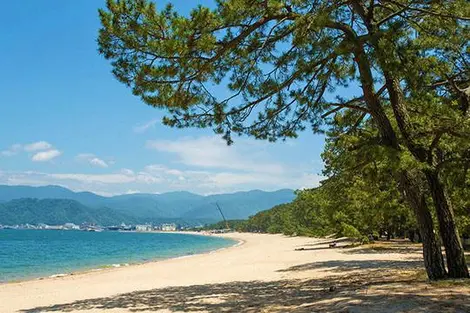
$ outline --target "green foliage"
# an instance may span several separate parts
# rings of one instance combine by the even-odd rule
[[[331,177],[322,182],[319,188],[308,190],[298,191],[296,199],[292,203],[278,207],[260,213],[251,218],[248,222],[252,229],[266,232],[275,231],[280,233],[319,236],[333,234],[350,237],[365,243],[369,236],[377,237],[387,234],[395,236],[405,237],[409,231],[415,231],[417,227],[414,217],[398,189],[398,185],[394,178],[392,168],[397,165],[391,163],[393,158],[388,157],[391,151],[378,145],[372,145],[366,144],[375,134],[366,123],[363,127],[371,133],[370,137],[359,137],[355,134],[339,134],[334,130],[328,133],[327,142],[322,156],[325,163],[325,174]]]
[[[317,130],[325,122],[323,114],[332,110],[353,109],[352,120],[370,112],[356,98],[327,101],[328,96],[338,87],[358,83],[355,42],[367,30],[378,34],[360,39],[376,49],[367,51],[372,62],[378,61],[383,68],[407,79],[414,93],[420,87],[456,70],[452,65],[464,65],[465,61],[458,57],[468,44],[468,28],[455,17],[468,16],[469,6],[464,0],[442,2],[438,5],[416,3],[414,7],[401,0],[388,4],[372,1],[370,8],[359,2],[356,7],[340,1],[320,1],[315,4],[306,0],[255,0],[219,0],[214,10],[199,5],[187,16],[182,16],[170,5],[158,10],[154,2],[143,0],[107,0],[107,10],[99,10],[102,27],[98,39],[100,53],[113,62],[113,72],[118,80],[131,87],[133,92],[149,105],[167,109],[170,114],[163,120],[167,125],[178,127],[211,127],[231,142],[231,133],[244,134],[271,140],[295,136],[308,125]],[[432,93],[421,93],[414,100],[421,108],[453,114],[451,110],[431,101],[422,101],[424,96],[435,97]],[[215,97],[212,86],[224,83],[231,94],[225,98]],[[429,117],[416,121],[416,125],[443,127],[442,120]],[[434,12],[428,15],[422,12]]]
[[[74,223],[78,225],[85,223],[90,223],[102,225],[118,225],[123,222],[130,223],[135,223],[136,219],[123,214],[108,208],[96,209],[89,208],[74,200],[56,199],[45,199],[41,200],[35,199],[19,199],[0,204],[0,224],[9,225],[16,225],[29,223],[36,225],[42,223],[52,225],[61,225],[67,223]]]
[[[462,235],[468,239],[470,236],[470,172],[467,164],[462,167],[450,167],[446,169],[447,185],[449,191],[449,195],[455,208],[457,225]]]
[[[341,225],[341,235],[347,237],[351,238],[358,239],[362,237],[361,233],[353,226],[342,222]]]
[[[442,229],[454,224],[451,201],[456,205],[458,227],[468,232],[468,168],[470,164],[470,31],[469,26],[470,6],[466,0],[444,1],[395,1],[219,0],[214,10],[199,5],[187,16],[180,15],[171,6],[158,10],[152,2],[144,0],[107,0],[107,9],[100,10],[101,28],[98,40],[100,53],[111,61],[116,78],[125,84],[148,105],[166,109],[165,124],[175,127],[210,127],[231,145],[233,133],[272,141],[294,137],[308,127],[315,133],[327,133],[327,144],[324,153],[326,180],[319,189],[300,192],[293,203],[254,215],[245,226],[247,230],[293,234],[347,233],[358,238],[375,232],[401,235],[416,227],[401,195],[425,196],[433,203]],[[432,188],[427,175],[435,172],[434,186],[445,187],[448,198],[436,194],[441,188]],[[357,87],[359,95],[342,96],[337,90],[351,86]],[[444,242],[446,249],[454,249],[457,232],[452,232]],[[229,96],[223,98],[214,96],[214,87],[225,85]],[[405,176],[413,179],[413,184],[400,184]],[[415,211],[429,216],[427,205],[424,209]],[[431,233],[433,226],[428,222],[424,227]]]
[[[213,224],[207,225],[202,228],[202,230],[222,230],[227,228],[227,224],[223,221],[219,221],[219,222]],[[245,220],[228,220],[227,222],[231,230],[241,230],[246,222]],[[199,229],[194,229],[197,230]]]
[[[356,192],[365,195],[365,191],[352,184],[348,187],[342,185],[338,193],[337,184],[328,179],[317,189],[299,191],[295,200],[288,204],[277,206],[269,210],[261,212],[252,217],[237,229],[244,231],[274,233],[282,233],[288,235],[323,236],[333,234],[349,237],[363,242],[367,241],[369,236],[377,237],[389,233],[394,236],[405,237],[410,230],[416,230],[416,225],[414,219],[408,207],[399,203],[403,202],[398,192],[394,194],[399,199],[393,199],[391,204],[387,202],[389,197],[382,203],[377,202],[377,195],[372,194],[373,189],[369,190],[368,194],[358,200],[354,200]]]

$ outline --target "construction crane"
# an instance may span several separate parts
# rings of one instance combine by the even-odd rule
[[[230,230],[229,224],[228,223],[218,203],[216,202],[215,204],[222,217],[224,222],[225,222],[226,228],[228,230]]]

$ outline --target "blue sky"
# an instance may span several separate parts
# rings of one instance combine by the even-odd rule
[[[105,195],[111,195],[135,192],[158,193],[177,190],[185,190],[203,194],[229,192],[254,189],[273,190],[284,188],[299,188],[317,186],[320,179],[322,165],[320,154],[323,148],[323,138],[307,131],[297,139],[273,144],[244,137],[236,139],[234,146],[229,147],[210,130],[188,129],[180,130],[161,126],[162,112],[148,106],[132,95],[131,91],[114,79],[109,63],[97,53],[96,39],[99,26],[97,11],[106,1],[92,0],[75,1],[53,0],[43,1],[27,0],[23,1],[8,1],[2,4],[0,47],[2,52],[0,83],[0,169],[0,184],[21,185],[61,185],[77,191],[90,191]],[[197,1],[173,0],[175,7],[183,13],[196,4],[209,4],[213,1]],[[224,86],[220,86],[220,92],[224,93]]]

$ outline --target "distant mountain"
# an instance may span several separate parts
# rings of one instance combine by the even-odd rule
[[[171,193],[157,194],[136,194],[116,196],[107,199],[104,203],[105,205],[135,216],[143,217],[164,218],[177,218],[183,216],[185,212],[190,210],[200,203],[200,201],[205,197],[187,192],[169,192]]]
[[[73,223],[77,224],[88,223],[92,223],[102,225],[117,225],[123,222],[130,223],[134,223],[138,221],[134,218],[123,214],[114,210],[108,208],[98,209],[91,209],[74,200],[64,199],[34,199],[27,198],[13,200],[0,204],[0,224],[7,225],[28,224],[38,224],[42,223],[52,225],[61,225],[67,223]]]
[[[289,202],[294,199],[294,190],[285,189],[272,192],[256,190],[226,194],[203,196],[184,191],[159,194],[134,194],[105,197],[89,192],[74,192],[68,189],[57,186],[32,187],[28,186],[10,186],[0,185],[0,203],[23,198],[46,199],[66,199],[75,201],[91,210],[98,210],[104,207],[110,208],[117,213],[140,220],[159,220],[166,219],[201,220],[213,222],[221,220],[220,214],[217,210],[215,203],[220,205],[227,219],[244,219],[260,211],[268,209],[276,205]]]
[[[255,190],[246,192],[240,192],[229,194],[212,195],[203,198],[199,204],[189,211],[184,214],[182,218],[201,218],[217,220],[221,219],[220,214],[216,208],[215,203],[218,203],[227,219],[245,219],[261,211],[272,208],[274,206],[279,204],[291,202],[294,198],[294,191],[287,189],[271,192],[267,192],[259,190]]]

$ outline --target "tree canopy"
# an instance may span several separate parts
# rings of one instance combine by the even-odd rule
[[[98,38],[99,50],[112,63],[114,75],[146,103],[168,111],[163,123],[176,127],[207,127],[222,135],[231,145],[234,133],[272,141],[294,137],[307,128],[317,132],[329,132],[331,141],[327,153],[327,173],[336,187],[344,186],[340,178],[353,179],[367,188],[377,188],[389,196],[376,199],[382,206],[399,191],[415,215],[422,239],[425,264],[429,278],[468,277],[468,271],[454,216],[454,206],[466,205],[460,199],[467,199],[467,169],[462,177],[455,168],[467,168],[470,161],[470,121],[469,117],[470,87],[469,67],[470,57],[470,6],[466,0],[442,1],[400,0],[341,1],[335,0],[217,0],[215,10],[199,5],[187,16],[181,15],[170,5],[159,10],[153,2],[145,0],[107,0],[107,9],[99,11],[102,25]],[[366,174],[344,174],[354,169],[340,164],[351,162],[360,163],[370,164],[362,170],[394,183],[370,185]],[[447,255],[447,273],[444,264],[439,243],[434,233],[434,214]],[[367,196],[355,192],[355,197],[346,199],[349,203],[360,206]],[[221,85],[228,91],[222,95],[214,90]],[[402,204],[392,204],[390,211],[398,211]],[[463,182],[462,188],[453,188],[456,181]],[[379,170],[371,170],[369,166],[378,166]],[[344,93],[345,88],[356,91]]]

